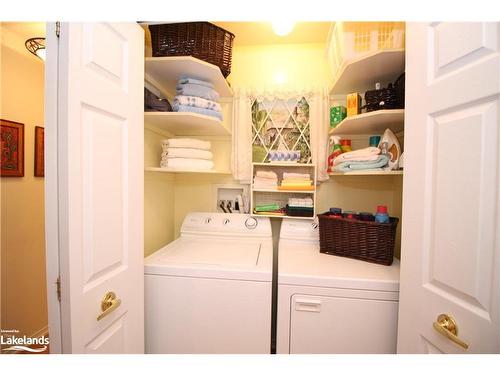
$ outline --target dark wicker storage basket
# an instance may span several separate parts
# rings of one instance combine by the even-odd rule
[[[391,265],[393,261],[396,230],[399,219],[391,217],[390,222],[387,224],[334,217],[324,214],[319,214],[320,252],[334,255],[347,257],[366,261],[386,265]]]
[[[391,83],[387,88],[383,88],[378,90],[371,90],[365,92],[365,99],[366,105],[363,107],[367,109],[365,110],[368,112],[385,109],[394,109],[399,108],[398,97],[397,99],[396,90]]]
[[[187,22],[185,23],[175,23],[167,24],[149,25],[151,36],[153,57],[170,56],[192,56],[215,65],[219,67],[224,77],[227,77],[231,71],[232,49],[234,34],[208,22]]]

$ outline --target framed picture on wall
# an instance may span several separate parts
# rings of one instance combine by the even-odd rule
[[[1,153],[0,176],[5,177],[24,177],[24,124],[6,120],[0,119],[1,147]]]
[[[44,127],[35,126],[35,149],[34,156],[35,154],[34,161],[34,177],[44,177]]]

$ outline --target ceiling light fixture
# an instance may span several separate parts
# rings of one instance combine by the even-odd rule
[[[35,37],[37,38],[31,38],[27,40],[26,39],[25,45],[29,52],[30,52],[44,61],[45,61],[46,50],[45,49],[45,38],[39,37]]]
[[[280,36],[284,36],[290,33],[293,29],[295,25],[295,22],[288,20],[282,20],[278,21],[273,21],[272,24],[273,31],[278,35]]]

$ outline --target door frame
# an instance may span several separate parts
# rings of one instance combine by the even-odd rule
[[[58,158],[59,154],[58,139],[58,101],[58,94],[59,40],[57,33],[59,23],[46,23],[46,50],[45,73],[45,179],[45,234],[46,256],[46,275],[48,318],[48,328],[50,343],[50,353],[61,354],[63,349],[61,318],[61,304],[58,297],[61,281],[58,282],[60,276],[59,241],[59,223]]]

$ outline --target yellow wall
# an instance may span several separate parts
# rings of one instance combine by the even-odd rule
[[[2,38],[1,47],[1,97],[0,118],[24,123],[25,137],[25,177],[1,177],[1,329],[16,329],[20,331],[18,335],[30,336],[43,331],[47,326],[44,226],[44,177],[34,177],[34,126],[44,126],[44,63],[24,49],[24,40],[2,25],[0,29]]]
[[[296,44],[249,46],[234,47],[232,58],[232,70],[229,80],[234,87],[274,88],[279,87],[284,89],[303,88],[328,85],[332,80],[328,65],[325,56],[325,44]]]

